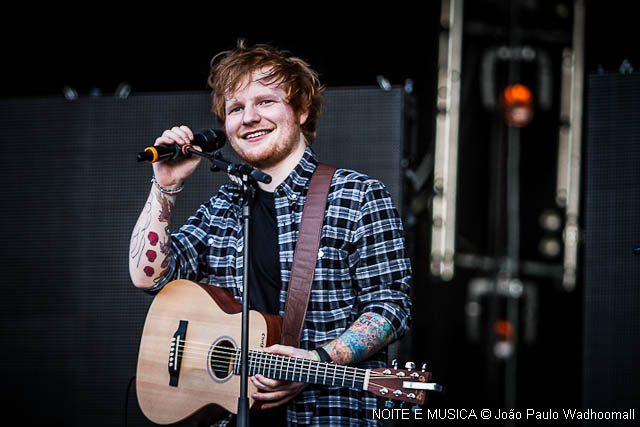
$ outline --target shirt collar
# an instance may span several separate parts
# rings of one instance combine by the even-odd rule
[[[288,176],[276,189],[276,196],[283,195],[292,200],[299,200],[301,196],[305,195],[307,190],[309,181],[317,166],[318,162],[317,157],[311,148],[307,146],[301,159],[297,165]]]

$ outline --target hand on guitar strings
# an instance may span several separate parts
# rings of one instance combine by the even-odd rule
[[[253,399],[269,403],[263,403],[261,409],[270,409],[282,405],[297,396],[309,384],[297,382],[282,381],[271,379],[258,374],[249,378],[251,381],[259,390],[251,395]],[[312,352],[297,348],[277,344],[264,349],[265,352],[313,360],[318,360]]]

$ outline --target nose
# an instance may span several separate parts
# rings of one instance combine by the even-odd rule
[[[260,121],[260,116],[258,113],[257,109],[252,106],[247,106],[243,111],[243,124],[248,124],[255,123]]]

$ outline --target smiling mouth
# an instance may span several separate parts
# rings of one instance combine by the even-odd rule
[[[257,139],[273,131],[271,130],[259,130],[243,135],[242,138],[249,141]]]

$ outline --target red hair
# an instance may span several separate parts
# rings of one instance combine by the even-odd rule
[[[308,112],[308,116],[305,122],[300,126],[308,146],[314,141],[317,133],[317,122],[320,115],[324,101],[324,86],[320,84],[317,74],[306,62],[299,58],[291,56],[288,52],[279,50],[269,45],[261,44],[251,47],[246,47],[243,40],[239,40],[236,49],[220,52],[211,61],[211,68],[208,83],[212,90],[212,111],[220,122],[224,123],[226,117],[225,104],[225,96],[236,92],[247,77],[258,69],[266,74],[259,80],[264,84],[269,85],[274,84],[282,88],[287,94],[287,101],[298,116],[304,112]]]

